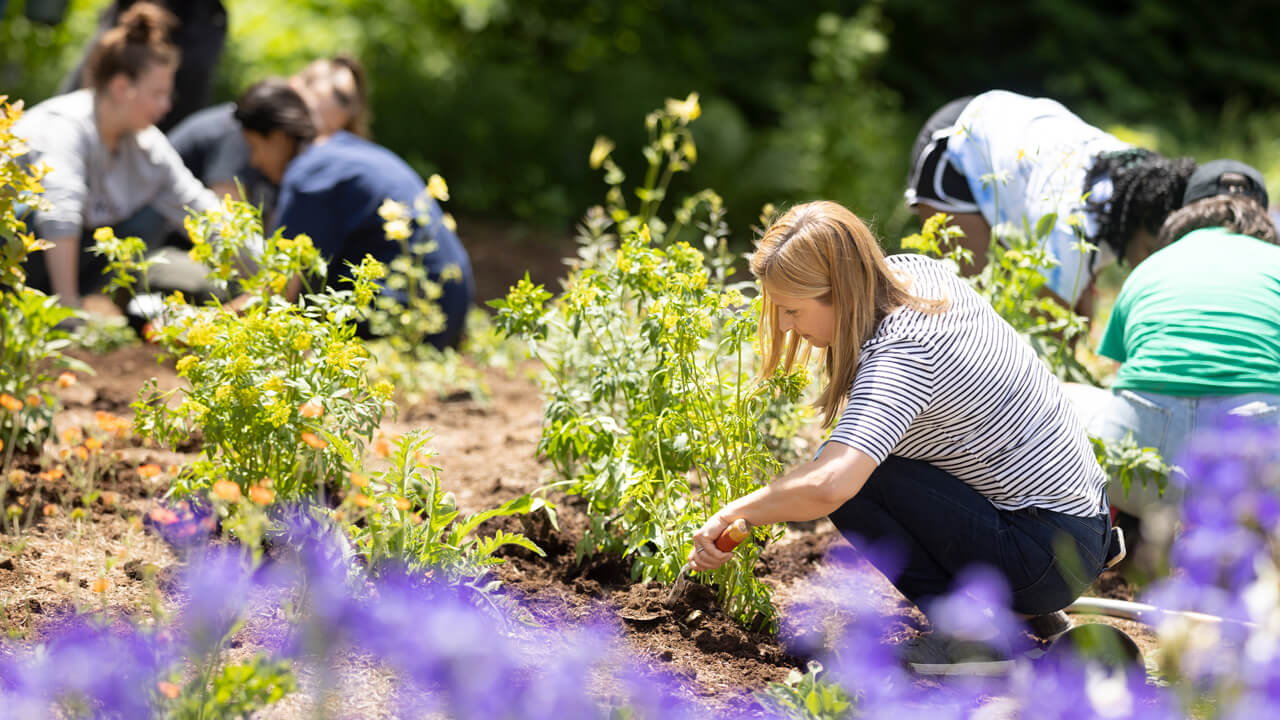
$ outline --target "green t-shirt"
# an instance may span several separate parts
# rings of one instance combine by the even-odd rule
[[[1280,247],[1217,227],[1193,231],[1156,253],[1135,268],[1122,287],[1104,333],[1099,352],[1123,363],[1113,387],[1176,396],[1234,395],[1258,392],[1280,394]]]

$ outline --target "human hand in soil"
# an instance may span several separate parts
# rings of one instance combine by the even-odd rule
[[[689,566],[695,571],[708,571],[719,567],[732,557],[732,552],[724,552],[716,547],[715,542],[733,521],[722,518],[718,512],[712,516],[693,536],[693,548],[688,559]]]

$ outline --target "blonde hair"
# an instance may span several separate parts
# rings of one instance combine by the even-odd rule
[[[825,373],[827,382],[815,404],[823,413],[823,425],[830,425],[839,415],[855,376],[862,344],[871,337],[882,318],[903,305],[922,312],[933,313],[944,311],[949,303],[945,298],[933,300],[916,297],[907,290],[907,281],[890,269],[878,241],[859,217],[835,202],[821,201],[796,206],[774,221],[760,239],[749,264],[752,272],[760,282],[763,303],[758,338],[764,355],[760,378],[770,378],[780,364],[789,371],[797,362],[806,363],[813,348],[794,332],[784,336],[779,321],[779,309],[770,296],[769,287],[784,296],[817,300],[835,307],[835,331],[826,352]]]

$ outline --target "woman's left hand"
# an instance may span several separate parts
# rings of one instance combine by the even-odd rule
[[[692,570],[699,571],[707,571],[717,568],[729,560],[732,556],[732,552],[724,552],[715,547],[715,542],[723,531],[730,525],[731,521],[723,519],[720,514],[716,512],[693,536],[693,549],[688,558],[688,562]]]

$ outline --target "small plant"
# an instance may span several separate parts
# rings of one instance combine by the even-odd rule
[[[221,208],[187,219],[194,244],[191,255],[209,265],[212,278],[225,289],[240,287],[239,312],[214,300],[202,306],[190,305],[179,292],[165,299],[167,321],[152,337],[178,357],[176,368],[189,385],[164,394],[148,383],[134,405],[138,433],[175,446],[197,433],[203,440],[203,453],[175,479],[171,492],[181,496],[210,491],[221,481],[233,482],[247,498],[254,487],[266,487],[283,503],[323,498],[331,483],[341,487],[362,456],[364,446],[390,406],[391,384],[369,380],[367,351],[355,335],[355,321],[372,300],[383,268],[369,259],[352,270],[352,289],[305,295],[297,305],[278,297],[290,280],[321,272],[319,256],[306,236],[262,238],[260,222],[252,206],[227,200]],[[256,270],[250,275],[241,260],[255,246],[263,248]],[[177,392],[182,401],[171,405],[168,398]],[[119,271],[131,269],[129,262],[121,262]]]
[[[824,671],[820,662],[809,661],[805,674],[796,669],[790,672],[785,682],[771,682],[764,692],[755,693],[757,698],[763,706],[777,717],[792,718],[799,720],[837,720],[856,716],[856,707],[854,701],[843,687],[818,676]]]
[[[490,567],[503,561],[494,553],[510,544],[543,556],[542,550],[521,534],[498,530],[485,538],[475,533],[485,520],[552,509],[544,500],[524,494],[497,508],[460,518],[453,495],[441,487],[438,467],[430,463],[429,434],[417,430],[398,437],[389,455],[389,468],[366,476],[358,473],[351,477],[351,490],[340,509],[350,521],[348,534],[375,574],[389,567],[415,574],[426,573],[451,584],[462,584],[487,595],[497,587],[497,581],[485,581]]]
[[[548,399],[539,450],[551,461],[562,480],[552,485],[587,499],[591,524],[577,548],[579,557],[598,552],[618,552],[631,559],[636,579],[673,581],[684,563],[693,531],[722,505],[764,484],[780,467],[776,454],[785,457],[798,425],[784,420],[795,412],[808,379],[802,371],[757,387],[752,380],[758,363],[752,346],[760,304],[726,281],[734,271],[720,199],[712,192],[699,192],[680,205],[672,225],[656,219],[670,179],[696,157],[687,125],[699,112],[695,94],[647,117],[651,141],[645,153],[650,165],[634,216],[622,201],[621,172],[608,156],[610,145],[602,139],[593,151],[592,166],[605,168],[609,207],[589,210],[579,230],[579,254],[561,297],[549,304],[551,294],[525,277],[504,299],[493,301],[500,329],[528,340],[531,354],[546,366]],[[745,542],[733,561],[710,574],[727,611],[744,623],[770,626],[775,619],[767,588],[755,579],[753,569],[762,546]],[[698,231],[711,258],[677,237],[686,229]],[[761,541],[774,537],[773,529],[755,531]]]

